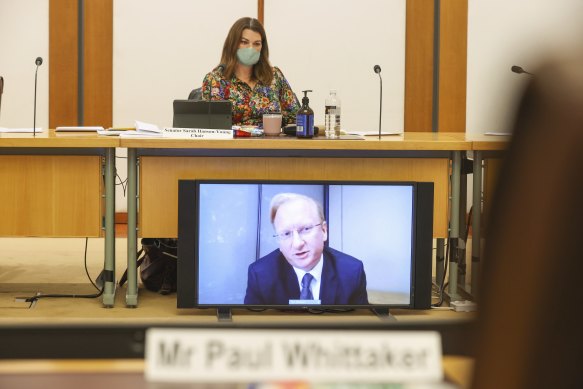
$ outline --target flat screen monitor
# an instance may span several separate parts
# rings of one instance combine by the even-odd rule
[[[431,299],[432,230],[433,224],[433,183],[409,182],[335,182],[240,180],[179,180],[178,271],[177,308],[215,308],[229,311],[234,308],[268,309],[331,310],[365,308],[387,313],[389,308],[429,308]]]

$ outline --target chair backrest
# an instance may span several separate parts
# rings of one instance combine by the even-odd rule
[[[188,97],[188,100],[201,101],[202,99],[202,88],[196,88],[191,91]]]
[[[487,233],[480,294],[476,365],[473,389],[574,388],[583,388],[583,322],[576,313],[583,303],[583,256],[583,181],[580,174],[583,169],[583,91],[583,57],[567,60],[555,60],[537,70],[522,98],[516,118],[513,137],[504,162],[495,194]]]

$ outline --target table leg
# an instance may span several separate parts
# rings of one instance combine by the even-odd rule
[[[454,151],[452,161],[451,194],[450,228],[450,238],[449,243],[450,247],[449,282],[448,293],[451,301],[457,300],[461,299],[458,293],[458,274],[459,252],[458,248],[459,238],[459,223],[460,201],[461,163],[462,165],[461,151]]]
[[[116,283],[115,278],[115,148],[106,148],[105,153],[104,179],[105,181],[105,220],[104,224],[105,236],[105,243],[104,280],[104,289],[102,297],[104,307],[114,307]]]
[[[482,167],[483,157],[481,151],[474,151],[473,170],[473,194],[472,233],[472,243],[471,292],[473,297],[476,298],[478,293],[479,272],[481,249],[481,236],[482,192]]]
[[[127,307],[137,307],[138,303],[138,289],[136,255],[137,253],[137,202],[138,198],[137,191],[137,165],[138,163],[136,149],[128,148],[127,153],[127,159],[128,163],[127,170],[127,212],[128,216],[127,237],[127,280],[126,303]]]
[[[442,238],[436,238],[436,253],[435,274],[435,278],[437,286],[441,286],[442,280],[444,280],[445,262],[444,263],[445,257],[445,250],[444,248],[445,244],[445,240]]]

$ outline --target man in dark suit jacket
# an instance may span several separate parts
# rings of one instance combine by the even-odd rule
[[[291,300],[305,300],[307,304],[338,305],[361,305],[368,304],[365,272],[361,261],[353,257],[331,248],[325,248],[324,243],[327,239],[327,227],[321,205],[309,197],[292,193],[281,193],[273,197],[271,204],[271,221],[274,227],[279,245],[278,249],[261,258],[249,266],[247,288],[244,303],[251,305],[289,305]]]

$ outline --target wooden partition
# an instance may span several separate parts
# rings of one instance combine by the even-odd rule
[[[178,180],[202,178],[231,179],[309,180],[348,180],[365,181],[384,180],[407,181],[426,181],[435,183],[434,192],[435,196],[433,232],[435,236],[443,237],[447,235],[448,189],[448,160],[437,158],[310,158],[226,157],[140,157],[140,198],[139,221],[141,237],[177,237],[177,224]]]
[[[103,182],[101,176],[102,165],[100,156],[23,155],[0,155],[0,183],[0,199],[0,212],[2,219],[0,226],[0,236],[47,236],[66,237],[85,236],[97,237],[101,236],[101,226]]]
[[[405,80],[404,131],[409,132],[428,132],[432,131],[434,59],[434,14],[433,1],[421,0],[407,0],[406,21],[406,51]]]
[[[405,113],[404,128],[406,132],[428,132],[433,130],[445,132],[466,132],[466,93],[468,0],[407,0],[405,95]]]
[[[78,0],[49,0],[49,129],[58,126],[73,126],[78,124],[78,80],[79,76],[78,67]]]
[[[112,71],[113,41],[113,0],[49,0],[49,128],[60,126],[97,125],[108,127],[112,125],[112,99],[113,77]]]

